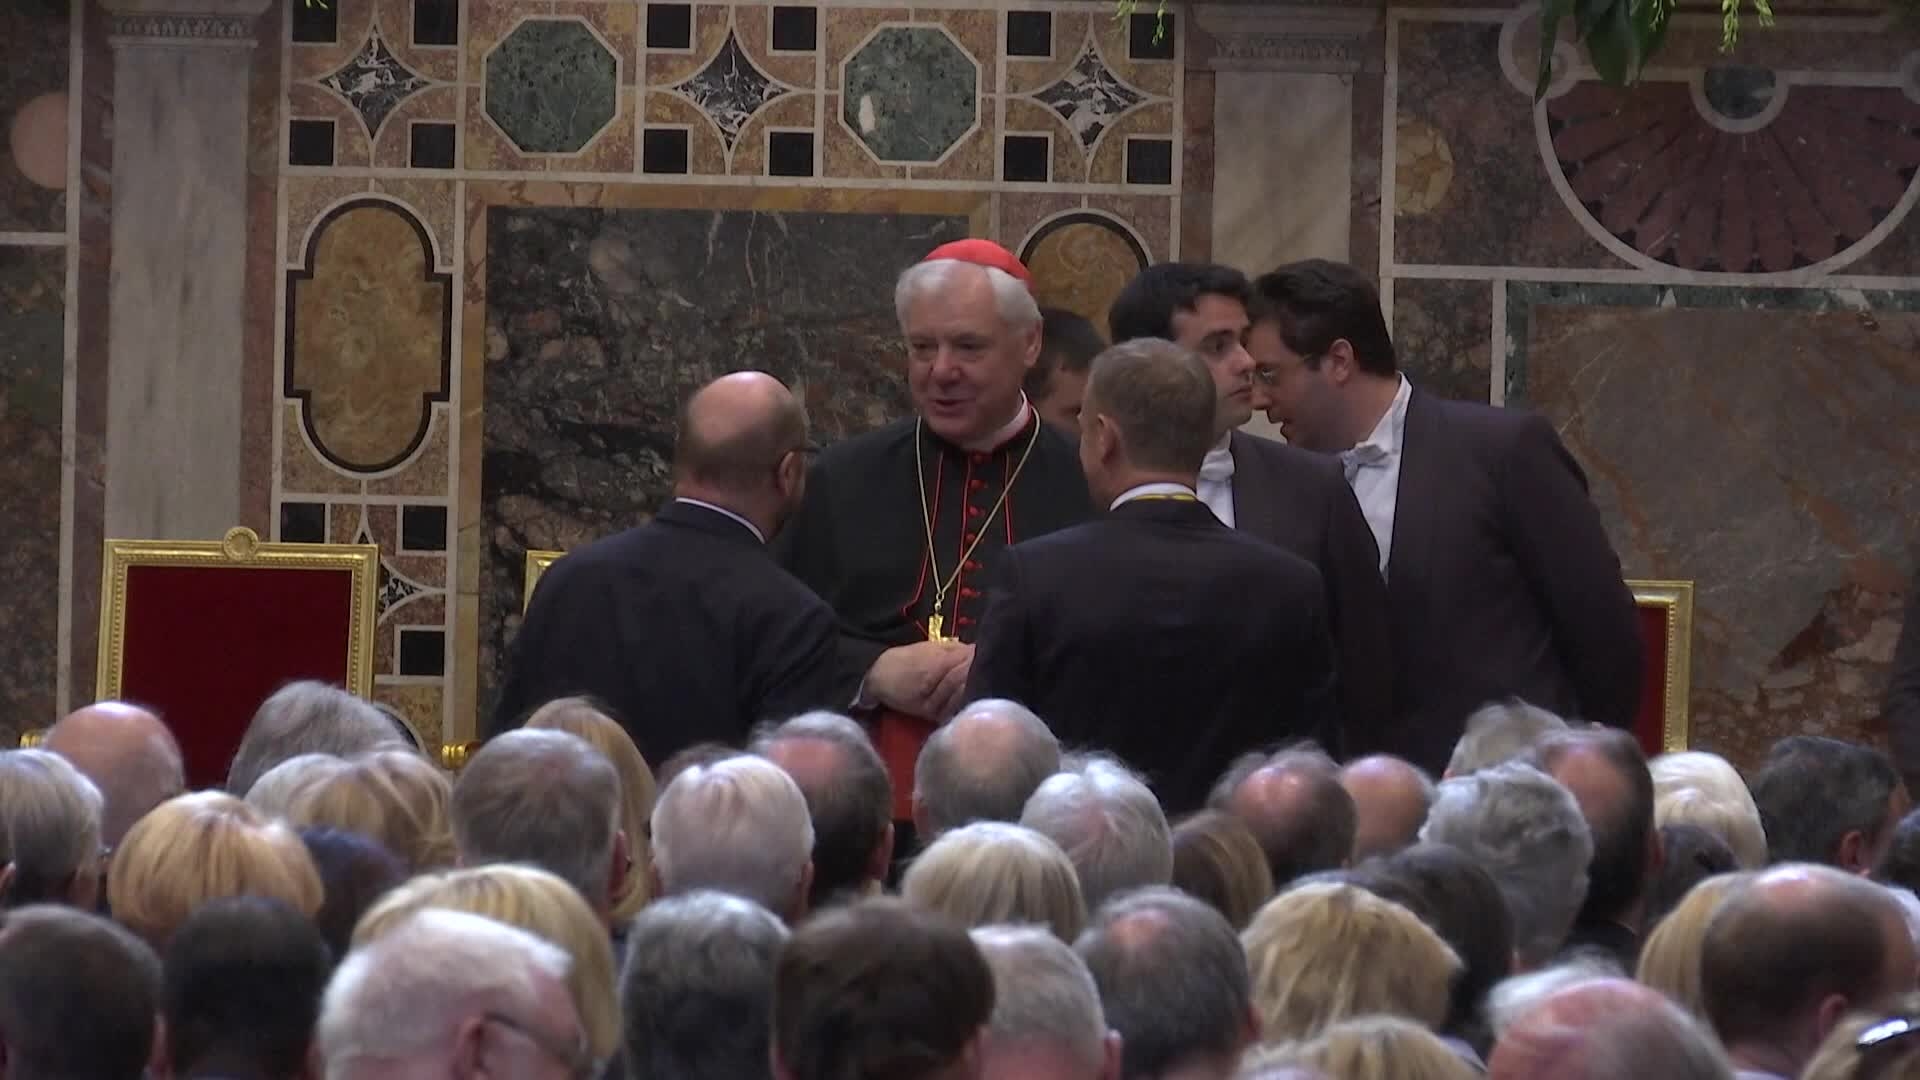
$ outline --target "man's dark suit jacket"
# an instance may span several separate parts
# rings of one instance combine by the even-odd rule
[[[1534,413],[1439,398],[1415,389],[1408,404],[1387,578],[1394,633],[1399,721],[1389,745],[1428,770],[1443,769],[1471,711],[1489,702],[1514,696],[1574,719],[1625,727],[1632,724],[1639,697],[1643,649],[1634,602],[1587,487],[1584,473],[1547,419]]]
[[[614,707],[648,761],[657,764],[688,745],[709,739],[738,744],[756,723],[823,707],[843,708],[854,690],[834,674],[838,629],[832,610],[807,587],[776,564],[750,530],[723,514],[678,500],[663,507],[650,522],[569,553],[543,575],[515,640],[490,734],[518,725],[527,712],[556,697],[588,693]]]
[[[1338,460],[1235,430],[1229,444],[1234,463],[1233,490],[1235,529],[1274,543],[1314,564],[1324,578],[1329,622],[1335,649],[1341,730],[1336,751],[1354,755],[1395,750],[1382,740],[1393,720],[1392,630],[1376,542]]]
[[[1311,564],[1268,543],[1225,527],[1198,501],[1140,500],[1124,504],[1102,518],[1013,546],[1002,555],[1000,587],[987,609],[972,667],[966,698],[1007,698],[1027,704],[1047,722],[1064,744],[1110,751],[1147,776],[1170,816],[1201,807],[1212,783],[1236,755],[1295,735],[1325,739],[1334,711],[1331,651],[1320,576]]]
[[[1895,652],[1884,712],[1889,732],[1890,749],[1896,765],[1907,779],[1911,789],[1920,778],[1920,572],[1909,586],[1908,604]]]

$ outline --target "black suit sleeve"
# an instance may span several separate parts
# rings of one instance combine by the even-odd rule
[[[762,721],[780,722],[807,711],[824,708],[843,711],[855,692],[855,685],[848,682],[840,671],[837,656],[839,633],[836,619],[824,603],[808,602],[789,612],[779,612],[757,645],[759,694],[750,711]]]
[[[1892,665],[1891,677],[1884,712],[1888,724],[1890,748],[1897,767],[1908,777],[1920,779],[1920,573],[1909,588],[1909,600]]]
[[[1310,616],[1303,645],[1298,654],[1298,683],[1302,688],[1298,730],[1311,736],[1322,747],[1335,755],[1341,752],[1342,728],[1342,710],[1339,696],[1341,684],[1336,674],[1336,645],[1332,638],[1326,609],[1316,602],[1309,607]],[[1316,590],[1307,595],[1325,596],[1324,586],[1316,579]]]
[[[1009,699],[1033,707],[1035,687],[1022,580],[1019,551],[1015,548],[1002,552],[998,580],[983,617],[964,699],[968,702],[989,698]]]
[[[558,677],[569,673],[563,668],[555,668],[550,655],[578,659],[577,650],[548,648],[551,636],[566,623],[565,615],[555,610],[562,602],[565,580],[569,575],[557,564],[541,578],[513,640],[508,647],[508,660],[489,722],[480,734],[484,740],[518,726],[533,709],[559,695],[546,692]]]
[[[775,538],[771,549],[777,561],[830,605],[835,602],[834,587],[842,573],[838,557],[831,471],[822,463],[809,470],[807,491],[799,510]],[[835,647],[834,678],[855,689],[888,645],[856,631],[838,617]],[[850,689],[846,700],[850,701],[854,690]]]
[[[1329,488],[1328,526],[1323,535],[1324,548],[1319,564],[1324,574],[1337,673],[1337,696],[1341,717],[1341,737],[1327,749],[1338,754],[1371,749],[1393,720],[1392,628],[1385,583],[1380,574],[1377,543],[1351,488],[1342,477]]]
[[[1502,478],[1502,509],[1511,550],[1551,625],[1555,652],[1574,689],[1583,720],[1626,728],[1635,721],[1644,653],[1635,605],[1588,489],[1584,473],[1544,416],[1528,415],[1508,455]]]

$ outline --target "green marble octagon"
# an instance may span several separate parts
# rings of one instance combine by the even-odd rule
[[[879,161],[927,164],[939,161],[978,121],[978,69],[972,58],[942,28],[930,26],[889,26],[881,28],[845,61],[842,121]]]
[[[615,56],[583,22],[569,19],[529,19],[519,24],[487,58],[485,66],[485,111],[520,150],[529,153],[574,153],[583,149],[617,114],[618,69]]]

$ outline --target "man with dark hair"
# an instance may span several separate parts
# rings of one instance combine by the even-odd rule
[[[867,894],[886,882],[894,848],[894,831],[891,819],[892,791],[885,767],[863,728],[847,716],[814,711],[765,730],[753,743],[753,752],[772,761],[793,778],[806,800],[814,829],[813,874],[807,909],[818,910],[831,903]]]
[[[1249,319],[1250,287],[1244,273],[1226,266],[1169,262],[1145,269],[1122,290],[1110,310],[1109,321],[1115,343],[1146,337],[1165,338],[1198,352],[1206,362],[1217,394],[1212,443],[1198,475],[1197,494],[1224,524],[1277,545],[1315,565],[1322,578],[1328,622],[1337,656],[1340,739],[1333,746],[1342,753],[1396,750],[1381,738],[1393,716],[1390,622],[1373,537],[1336,462],[1239,430],[1253,414],[1253,361],[1244,345]]]
[[[150,947],[114,922],[65,906],[25,906],[8,913],[0,930],[0,1058],[5,1076],[129,1078],[141,1077],[153,1058],[155,1027],[160,1004],[161,968]]]
[[[781,951],[775,971],[772,1025],[774,1070],[779,1080],[844,1080],[879,1076],[890,1080],[946,1080],[979,1075],[982,1034],[992,1015],[995,997],[992,971],[966,931],[941,918],[914,910],[897,899],[883,898],[831,910],[800,926]]]
[[[1858,874],[1870,873],[1891,843],[1893,827],[1912,806],[1910,795],[1890,759],[1877,749],[1827,737],[1802,735],[1776,741],[1750,786],[1768,842],[1770,862],[1814,862]]]
[[[627,1073],[631,1080],[752,1080],[769,1076],[769,1036],[775,964],[789,933],[778,917],[750,900],[711,891],[696,891],[651,902],[631,923],[620,989]]]
[[[809,447],[801,404],[779,381],[760,372],[725,375],[693,395],[683,410],[675,453],[675,496],[651,521],[569,553],[542,576],[515,641],[490,728],[493,735],[520,723],[524,713],[556,697],[592,695],[608,702],[648,761],[662,761],[701,739],[742,742],[754,724],[848,701],[854,688],[835,674],[838,628],[832,609],[767,556],[766,543],[794,513],[804,492]]]
[[[1581,470],[1548,419],[1536,414],[1439,398],[1416,389],[1401,375],[1373,283],[1351,267],[1318,259],[1286,265],[1258,279],[1254,287],[1259,315],[1248,337],[1268,415],[1295,446],[1338,456],[1375,539],[1389,599],[1394,665],[1395,717],[1386,748],[1435,773],[1443,769],[1469,714],[1487,702],[1516,697],[1564,716],[1624,727],[1634,720],[1641,681],[1641,639],[1637,612]]]
[[[1742,1078],[1797,1077],[1827,1036],[1849,1013],[1876,1008],[1914,987],[1915,945],[1898,902],[1884,887],[1825,867],[1797,864],[1774,867],[1730,895],[1712,915],[1701,944],[1701,996],[1704,1010]]]
[[[1169,815],[1196,809],[1216,774],[1238,753],[1287,734],[1322,736],[1332,718],[1333,667],[1320,579],[1310,562],[1225,527],[1199,499],[1193,483],[1213,437],[1214,382],[1199,355],[1169,342],[1147,338],[1113,347],[1095,361],[1083,414],[1081,456],[1090,489],[1111,511],[1101,519],[1010,548],[1003,561],[1001,588],[987,611],[967,697],[1021,700],[1046,720],[1063,743],[1103,749],[1144,770]]]
[[[1664,858],[1654,817],[1654,786],[1646,758],[1633,734],[1620,729],[1576,729],[1548,736],[1533,751],[1533,764],[1562,784],[1574,796],[1589,827],[1593,842],[1586,897],[1567,940],[1568,952],[1599,952],[1629,976],[1636,970],[1641,933],[1645,932],[1648,889]]]
[[[168,943],[164,965],[164,1028],[168,1059],[176,1077],[248,1077],[260,1080],[300,1080],[309,1073],[313,1031],[332,966],[330,951],[313,924],[298,912],[277,901],[253,896],[213,900],[195,911]]]
[[[1301,749],[1284,751],[1271,756],[1256,752],[1241,756],[1215,784],[1208,801],[1211,808],[1230,813],[1249,827],[1265,853],[1277,892],[1301,877],[1349,865],[1357,833],[1357,810],[1353,798],[1341,782],[1338,767],[1322,752]]]
[[[1024,390],[1029,400],[1045,421],[1070,438],[1077,440],[1085,387],[1092,360],[1107,346],[1092,322],[1077,313],[1058,308],[1041,307],[1042,335],[1038,359],[1026,376]]]

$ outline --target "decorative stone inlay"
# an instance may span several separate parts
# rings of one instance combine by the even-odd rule
[[[883,162],[937,163],[976,124],[978,116],[978,66],[942,26],[882,26],[846,60],[844,72],[843,122],[877,159]]]
[[[341,96],[360,114],[370,135],[377,135],[385,119],[407,98],[428,85],[429,81],[408,68],[389,50],[376,29],[369,36],[361,51],[321,83]]]
[[[391,610],[423,592],[423,587],[399,573],[382,560],[380,568],[380,586],[377,599],[378,618],[384,619]],[[362,539],[359,543],[371,543],[371,539]]]
[[[722,47],[701,72],[673,88],[695,102],[715,124],[730,150],[748,120],[763,106],[787,92],[787,88],[777,83],[758,69],[739,46],[736,36],[730,31]]]
[[[1344,7],[1337,4],[1305,4],[1297,2],[1288,6],[1207,4],[1195,8],[1196,23],[1213,40],[1214,50],[1206,65],[1215,70],[1270,70],[1343,74],[1357,72],[1369,56],[1377,55],[1377,9],[1369,6]]]
[[[1091,148],[1105,129],[1130,109],[1146,100],[1146,95],[1125,84],[1105,65],[1093,43],[1089,39],[1075,65],[1058,81],[1036,94],[1036,98],[1056,111],[1074,132],[1084,147]]]
[[[532,18],[520,23],[485,60],[485,110],[518,149],[528,153],[576,153],[586,147],[617,115],[618,64],[614,53],[585,23],[575,19]]]
[[[254,17],[217,15],[116,14],[108,18],[108,35],[114,43],[134,43],[189,42],[197,44],[236,46],[251,48],[254,44]]]

